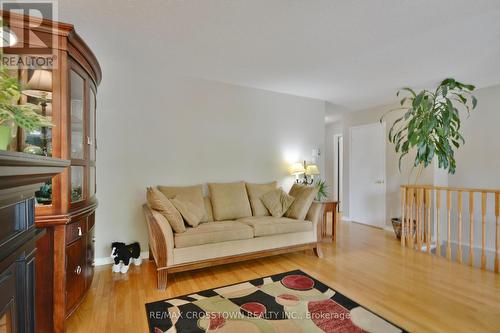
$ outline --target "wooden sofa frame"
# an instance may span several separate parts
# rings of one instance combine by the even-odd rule
[[[314,201],[305,219],[317,221],[317,241],[312,243],[307,243],[265,250],[214,258],[205,260],[168,266],[167,245],[167,241],[160,225],[153,215],[147,204],[142,205],[144,212],[148,228],[149,238],[150,242],[149,249],[149,259],[154,260],[157,271],[157,285],[158,289],[165,289],[167,285],[167,278],[169,273],[174,273],[198,269],[213,266],[278,255],[298,251],[313,250],[317,257],[322,258],[323,254],[319,246],[321,234],[320,227],[323,209],[323,204]]]

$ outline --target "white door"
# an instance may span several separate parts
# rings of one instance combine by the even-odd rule
[[[383,228],[385,224],[386,215],[385,196],[386,191],[385,176],[385,124],[375,123],[374,124],[352,127],[350,129],[350,167],[349,208],[350,206],[349,216],[352,221]]]

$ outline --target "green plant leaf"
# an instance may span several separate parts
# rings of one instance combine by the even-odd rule
[[[408,92],[410,96],[404,96],[400,101],[402,108],[403,116],[396,119],[389,130],[389,141],[395,145],[395,150],[400,156],[398,164],[401,171],[402,159],[411,152],[415,154],[414,166],[428,167],[436,157],[438,166],[447,170],[452,174],[456,169],[456,163],[453,152],[466,142],[460,132],[461,128],[461,121],[459,107],[465,109],[468,113],[477,106],[477,98],[470,93],[476,88],[472,85],[461,83],[452,78],[447,78],[436,88],[434,93],[425,89],[418,93],[407,87],[400,89],[397,93],[397,97],[403,92]]]

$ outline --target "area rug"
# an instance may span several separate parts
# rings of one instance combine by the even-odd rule
[[[268,332],[292,333],[299,332],[368,332],[379,333],[406,332],[402,329],[361,306],[357,303],[303,272],[296,270],[209,290],[202,291],[192,294],[146,304],[146,309],[150,332],[154,333],[193,332],[225,332],[229,333]]]

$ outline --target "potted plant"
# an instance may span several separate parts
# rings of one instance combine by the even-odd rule
[[[415,179],[416,184],[423,169],[429,166],[433,160],[437,159],[438,167],[447,170],[449,174],[454,174],[456,169],[455,150],[465,143],[464,139],[460,131],[461,127],[460,109],[466,111],[467,116],[477,105],[477,99],[471,94],[475,89],[474,85],[461,83],[451,78],[442,81],[434,91],[424,90],[417,92],[410,88],[403,88],[397,92],[398,98],[402,92],[406,94],[400,101],[401,107],[388,112],[398,111],[403,114],[393,122],[388,135],[389,141],[394,144],[396,153],[400,155],[399,160],[399,168],[401,172],[401,160],[411,152],[416,152],[411,173],[417,166],[419,169]],[[397,235],[400,229],[401,219],[392,219],[394,229]]]
[[[317,196],[316,194],[316,199],[317,201],[321,201],[327,198],[328,198],[329,195],[328,186],[324,180],[318,179],[315,185],[318,189]]]
[[[0,66],[0,150],[6,150],[11,140],[13,132],[15,134],[16,125],[29,131],[44,127],[52,127],[50,119],[37,113],[41,110],[39,106],[30,103],[19,105],[17,103],[21,95],[21,85],[17,77],[10,75],[8,68],[4,66]]]

